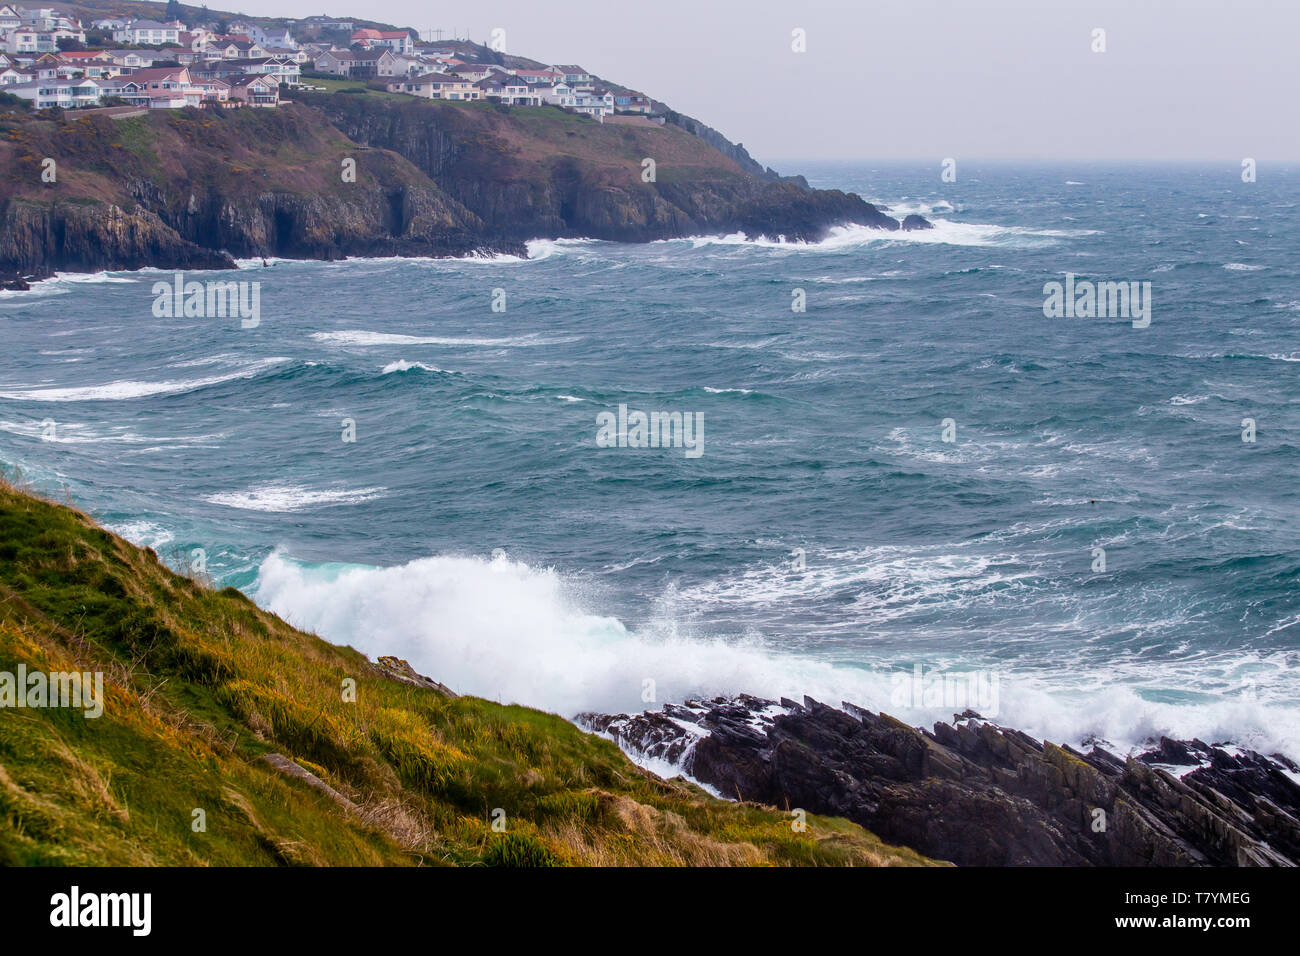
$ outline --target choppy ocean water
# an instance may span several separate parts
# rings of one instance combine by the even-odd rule
[[[1300,247],[1294,234],[1300,169],[1261,167],[1258,183],[1242,183],[1236,166],[962,166],[957,183],[940,183],[938,167],[788,164],[814,181],[933,219],[933,233],[887,234],[849,227],[815,246],[710,238],[627,246],[593,241],[533,242],[531,259],[247,263],[237,274],[187,276],[260,282],[260,321],[154,315],[156,272],[59,277],[27,293],[0,293],[0,461],[178,565],[201,553],[210,575],[329,640],[402,657],[456,690],[560,711],[641,709],[694,694],[735,692],[845,699],[919,723],[952,716],[951,698],[900,699],[918,674],[979,675],[982,709],[1027,732],[1073,743],[1095,734],[1122,748],[1159,732],[1300,753],[1300,506]],[[1043,285],[1069,272],[1085,280],[1151,282],[1151,326],[1137,329],[1125,318],[1045,318]],[[703,451],[599,447],[598,415],[619,408],[703,415]]]

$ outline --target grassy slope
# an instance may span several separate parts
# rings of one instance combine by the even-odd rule
[[[144,181],[177,191],[214,184],[224,197],[248,197],[272,190],[305,195],[348,194],[339,174],[340,159],[357,155],[357,146],[315,112],[290,105],[278,110],[241,110],[213,114],[192,110],[154,112],[124,120],[70,113],[63,121],[11,113],[0,116],[0,167],[10,172],[0,184],[0,195],[38,201],[87,199],[134,207],[135,200],[129,191],[130,181]],[[367,171],[382,184],[414,183],[437,190],[428,178],[404,160],[386,151],[376,151],[367,158]],[[58,163],[58,185],[42,183],[40,173],[42,158],[53,157]]]
[[[0,864],[216,865],[591,864],[822,864],[891,865],[927,863],[911,851],[889,847],[850,822],[809,816],[806,833],[793,833],[787,813],[717,800],[681,781],[664,782],[635,768],[614,745],[551,715],[401,683],[383,674],[358,653],[295,630],[230,589],[218,592],[166,569],[154,556],[99,528],[83,514],[0,485],[0,671],[104,671],[107,701],[98,720],[69,709],[0,709]],[[284,754],[355,802],[352,809],[256,759],[267,753]],[[341,688],[349,676],[357,681],[356,703],[344,703]],[[207,832],[192,832],[193,809],[206,811]],[[505,833],[490,827],[495,807],[506,811]]]
[[[410,183],[440,193],[435,182],[400,156],[385,149],[362,150],[309,105],[286,103],[279,110],[197,111],[158,111],[124,120],[70,113],[60,120],[17,112],[0,114],[0,198],[17,198],[38,203],[85,200],[135,207],[129,184],[143,180],[177,195],[211,186],[228,198],[255,196],[270,191],[302,195],[332,194],[346,198],[356,190],[340,182],[339,165],[342,157],[358,157],[363,180],[387,188]],[[735,163],[696,137],[674,127],[653,128],[606,125],[550,107],[499,108],[487,103],[451,104],[364,89],[360,84],[319,81],[321,85],[363,92],[303,95],[307,104],[335,95],[354,100],[356,109],[370,111],[391,103],[417,122],[427,115],[457,142],[465,165],[483,178],[498,181],[539,179],[541,166],[572,160],[591,170],[591,179],[635,190],[651,189],[641,182],[643,157],[654,157],[660,182],[742,181],[747,178]],[[48,156],[58,160],[58,184],[42,183],[42,161]]]

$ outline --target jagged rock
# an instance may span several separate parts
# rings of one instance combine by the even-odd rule
[[[902,221],[901,228],[905,231],[933,229],[934,225],[920,215],[914,214],[909,214]]]
[[[1300,860],[1300,788],[1288,774],[1297,768],[1288,760],[1191,741],[1162,740],[1142,755],[1122,759],[1094,744],[1087,754],[998,726],[969,711],[927,732],[846,702],[837,709],[811,699],[771,701],[745,696],[684,703],[642,715],[579,715],[579,723],[615,738],[626,750],[673,761],[696,780],[727,796],[849,818],[887,841],[963,865],[1237,866],[1293,866]]]
[[[357,805],[309,771],[294,761],[278,753],[263,754],[259,760],[285,775],[300,781],[309,787],[323,794],[350,812],[359,812]]]
[[[417,672],[408,661],[392,656],[379,656],[373,666],[384,677],[401,682],[434,690],[449,697],[458,696],[444,685]]]

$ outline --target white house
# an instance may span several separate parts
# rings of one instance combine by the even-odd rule
[[[53,8],[27,8],[15,5],[11,8],[21,16],[23,25],[31,28],[39,32],[49,32],[57,30],[66,30],[74,32],[81,32],[81,25],[79,20]]]
[[[500,74],[497,74],[475,82],[475,87],[481,91],[485,99],[507,105],[541,105],[543,101],[542,95],[520,79]]]
[[[97,105],[101,96],[101,89],[98,81],[87,79],[46,79],[4,86],[4,92],[32,101],[36,109],[44,109],[57,107],[68,109]]]
[[[460,76],[473,81],[478,81],[493,75],[498,70],[505,72],[503,68],[488,64],[467,64],[451,66],[450,70]]]
[[[135,20],[122,29],[114,31],[113,38],[115,42],[139,45],[179,45],[179,34],[181,30],[176,26],[149,20]]]
[[[153,53],[146,51],[122,50],[102,51],[104,55],[123,68],[134,69],[146,68],[152,65],[156,57]]]
[[[264,75],[277,84],[281,83],[296,85],[301,82],[301,71],[297,62],[290,59],[269,57],[247,60],[222,61],[226,66],[239,68],[239,72],[249,75]]]
[[[39,52],[38,41],[39,34],[34,30],[26,28],[13,28],[6,33],[4,39],[4,51],[11,53],[34,53]]]
[[[37,52],[57,52],[60,48],[58,44],[61,39],[70,39],[85,43],[85,32],[59,28],[51,31],[36,31],[35,36],[35,48]]]
[[[615,113],[615,102],[613,93],[597,94],[576,90],[571,108],[580,113],[592,116],[602,121],[605,116]]]
[[[264,48],[275,48],[293,50],[298,49],[298,43],[292,36],[288,27],[273,27],[251,26],[248,36]]]
[[[476,89],[470,81],[458,76],[441,73],[431,73],[421,76],[396,80],[387,84],[388,91],[426,98],[467,101],[482,99],[482,92]]]
[[[574,86],[590,83],[594,78],[579,65],[553,65],[549,69],[561,75],[565,83]]]
[[[367,28],[354,31],[350,39],[350,44],[359,44],[365,49],[387,48],[397,54],[408,54],[414,51],[414,41],[409,31],[380,31]]]

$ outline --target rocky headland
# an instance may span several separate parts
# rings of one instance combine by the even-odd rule
[[[235,259],[265,257],[336,259],[352,256],[525,255],[531,239],[590,238],[629,242],[742,232],[749,236],[816,242],[838,225],[854,224],[889,230],[929,227],[919,216],[900,221],[851,192],[812,189],[799,177],[777,177],[706,127],[605,124],[552,107],[508,108],[486,103],[452,104],[365,90],[342,93],[300,93],[276,110],[161,110],[125,118],[101,114],[0,112],[0,278],[12,287],[60,271],[233,268]]]

